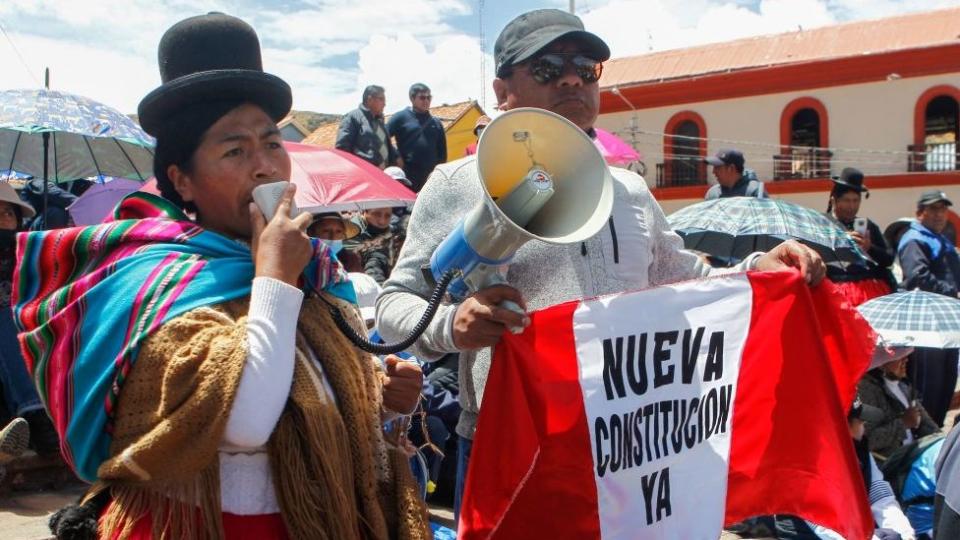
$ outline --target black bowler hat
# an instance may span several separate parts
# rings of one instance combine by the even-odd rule
[[[586,31],[580,17],[558,9],[539,9],[522,14],[510,21],[495,41],[494,56],[496,67],[495,71],[499,77],[503,68],[521,63],[530,58],[555,41],[561,38],[569,38],[577,41],[585,46],[587,55],[596,61],[602,62],[610,59],[610,49],[602,39],[593,33]]]
[[[863,173],[858,169],[851,167],[847,167],[842,170],[840,176],[831,178],[834,183],[848,188],[861,193],[865,192],[869,194],[869,190],[863,185],[864,179]]]
[[[159,43],[158,56],[162,85],[148,94],[139,104],[138,114],[142,129],[154,136],[167,118],[186,107],[200,103],[237,100],[258,105],[275,121],[279,121],[289,112],[292,102],[291,90],[288,84],[276,76],[263,72],[259,40],[253,28],[238,18],[214,11],[180,21],[167,30]]]

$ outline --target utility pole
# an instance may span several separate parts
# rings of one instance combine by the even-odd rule
[[[569,11],[571,14],[575,14],[575,0],[570,0],[569,3]]]

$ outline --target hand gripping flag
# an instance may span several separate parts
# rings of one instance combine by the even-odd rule
[[[842,303],[828,281],[810,290],[796,272],[737,274],[558,305],[532,314],[532,323],[521,336],[506,334],[496,349],[483,400],[460,518],[461,539],[717,539],[723,526],[757,515],[792,514],[835,530],[848,539],[869,539],[874,527],[845,415],[874,349],[875,335],[849,305]]]

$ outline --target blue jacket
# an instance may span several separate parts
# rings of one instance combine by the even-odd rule
[[[956,298],[960,287],[960,259],[955,248],[944,236],[934,233],[919,223],[912,223],[899,242],[898,253],[904,277],[901,287],[907,290],[917,289],[949,296]]]

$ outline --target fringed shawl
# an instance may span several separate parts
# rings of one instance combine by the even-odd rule
[[[60,436],[62,455],[80,477],[93,482],[98,467],[107,458],[111,440],[112,420],[116,402],[144,340],[164,323],[190,310],[248,296],[254,272],[249,246],[197,226],[166,200],[139,192],[126,198],[118,207],[113,220],[97,226],[18,234],[19,265],[14,276],[13,304],[23,354],[45,406]],[[352,300],[353,291],[340,264],[325,245],[315,241],[315,257],[305,271],[305,278],[316,288]]]
[[[168,322],[144,343],[137,366],[132,371],[118,405],[111,456],[100,468],[98,489],[110,489],[114,502],[101,524],[101,537],[123,536],[137,520],[148,513],[153,517],[154,537],[222,539],[217,453],[246,357],[245,333],[247,302],[245,298],[213,308],[200,308]],[[426,513],[404,454],[383,434],[381,419],[381,375],[373,358],[355,349],[336,328],[323,301],[313,298],[305,301],[298,324],[296,365],[288,404],[267,446],[275,491],[290,538],[319,539],[430,539]],[[326,397],[320,378],[326,378],[335,395],[336,403]],[[356,311],[343,302],[340,308],[356,318]],[[309,358],[312,351],[323,371]]]

